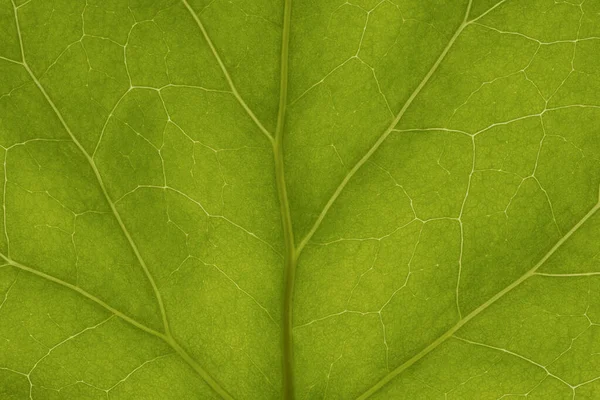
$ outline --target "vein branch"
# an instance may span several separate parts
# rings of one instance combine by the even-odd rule
[[[133,318],[116,309],[92,294],[79,287],[48,274],[13,260],[0,252],[0,257],[9,265],[18,269],[32,274],[54,283],[72,290],[95,303],[115,315],[139,329],[163,340],[166,338],[165,334],[157,331],[137,321]]]
[[[18,34],[23,66],[59,120],[61,124],[73,142],[84,156],[93,171],[98,183],[105,198],[110,207],[113,214],[130,245],[135,255],[152,287],[158,303],[163,321],[165,332],[169,334],[169,327],[166,314],[161,295],[155,282],[147,266],[130,234],[125,225],[113,201],[110,197],[94,160],[79,141],[72,131],[59,110],[29,66],[26,60],[24,48],[17,9],[13,0],[11,0],[13,5],[17,34]]]
[[[182,2],[189,12],[198,26],[202,34],[218,64],[230,88],[232,93],[236,99],[260,130],[272,144],[274,140],[273,136],[263,125],[240,95],[225,65],[211,39],[203,23],[198,15],[190,5],[187,0],[182,0]]]
[[[11,0],[21,52],[22,64],[39,90],[54,112],[61,124],[76,146],[84,156],[92,169],[103,194],[133,251],[153,289],[161,314],[165,333],[159,333],[141,324],[78,287],[36,270],[17,263],[1,255],[9,264],[37,275],[72,289],[135,326],[166,341],[215,391],[225,399],[233,399],[230,394],[188,354],[177,342],[171,333],[162,297],[156,283],[130,234],[122,220],[114,202],[109,195],[98,169],[93,159],[76,137],[72,131],[59,110],[29,66],[26,60],[17,8],[13,0]]]
[[[92,294],[77,286],[48,274],[15,261],[0,253],[0,258],[4,259],[7,264],[20,270],[25,271],[39,277],[51,282],[67,288],[90,300],[99,306],[137,328],[164,341],[173,348],[184,361],[193,369],[225,400],[233,400],[232,396],[222,388],[220,384],[211,377],[179,344],[172,335],[163,333],[155,330],[129,316],[100,299]]]
[[[502,290],[493,296],[470,313],[458,321],[458,322],[421,351],[386,375],[368,390],[356,399],[359,400],[365,400],[387,384],[403,372],[419,361],[451,337],[461,328],[496,302],[531,277],[537,275],[537,270],[582,226],[600,209],[600,195],[598,201],[586,215],[585,215],[563,236],[554,245],[533,267],[524,274]]]
[[[463,20],[430,69],[406,101],[391,123],[362,158],[352,167],[331,196],[315,222],[307,234],[301,241],[298,247],[299,254],[307,244],[318,229],[329,211],[349,182],[357,172],[373,155],[386,140],[393,131],[413,102],[427,84],[437,70],[464,29],[469,25],[468,16],[470,12],[472,0],[470,0]]]
[[[101,190],[110,208],[122,231],[142,268],[147,278],[151,285],[159,306],[166,334],[170,331],[165,309],[158,287],[147,266],[140,252],[131,235],[125,225],[116,207],[114,202],[108,193],[106,187],[95,162],[76,137],[66,122],[64,118],[53,101],[49,96],[45,89],[29,67],[25,60],[23,65],[33,81],[40,91],[45,99],[51,107],[58,118],[61,124],[76,146],[84,156],[93,171]]]

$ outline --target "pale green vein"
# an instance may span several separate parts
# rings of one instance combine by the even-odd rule
[[[14,0],[11,0],[11,2],[13,9],[14,16],[16,27],[18,37],[21,56],[21,64],[25,64],[25,60],[24,47],[21,33],[18,15],[18,8],[15,3]]]
[[[3,222],[3,229],[6,242],[7,250],[7,254],[10,255],[10,240],[8,235],[7,224],[7,216],[6,201],[7,185],[8,179],[7,166],[8,150],[4,149],[3,170],[3,185],[2,183],[3,189],[2,200]]]
[[[75,144],[87,160],[94,173],[103,194],[112,212],[143,270],[152,287],[159,306],[165,330],[168,334],[169,327],[165,309],[160,292],[140,252],[131,235],[123,222],[121,217],[114,203],[109,195],[95,162],[83,147],[64,120],[64,118],[44,88],[24,60],[23,65],[42,94]]]
[[[139,329],[161,339],[166,340],[166,335],[151,328],[139,322],[111,306],[97,297],[79,287],[55,277],[20,263],[9,258],[0,252],[0,257],[7,262],[7,264],[20,270],[25,271],[54,283],[72,290],[78,293],[84,297],[99,305],[120,318]]]
[[[600,276],[600,272],[592,272],[570,273],[550,273],[536,272],[535,275],[547,277],[567,278],[570,277],[581,277]]]
[[[23,64],[19,61],[4,57],[0,56],[0,60],[1,60],[12,63],[20,65]]]
[[[574,386],[558,376],[550,372],[547,367],[537,362],[522,355],[504,348],[494,346],[479,342],[469,340],[455,335],[454,338],[456,339],[475,346],[483,347],[498,351],[518,358],[526,362],[543,370],[547,375],[552,377],[558,380],[563,383],[567,386],[572,390]]]
[[[393,131],[415,99],[426,85],[437,70],[462,32],[472,21],[468,21],[472,0],[470,0],[463,20],[428,72],[411,94],[386,130],[381,134],[377,140],[367,152],[349,171],[343,179],[327,202],[317,219],[307,234],[301,241],[298,247],[299,254],[307,244],[318,229],[331,208],[352,178],[357,172],[373,155],[386,140]]]
[[[600,195],[598,201],[583,218],[582,218],[563,236],[554,245],[534,266],[519,278],[482,304],[466,316],[458,321],[455,325],[418,353],[386,375],[368,390],[356,399],[361,400],[366,399],[375,393],[403,372],[422,359],[452,336],[463,326],[473,319],[529,278],[536,275],[536,271],[582,226],[600,209]]]
[[[194,19],[218,64],[222,72],[230,87],[232,93],[239,103],[264,135],[268,138],[270,142],[273,142],[273,135],[268,131],[243,99],[239,93],[228,71],[202,22],[198,15],[190,5],[187,0],[182,0],[182,2]]]
[[[66,122],[61,113],[27,63],[22,38],[19,22],[18,13],[14,3],[12,1],[17,32],[19,40],[22,58],[22,64],[39,90],[54,112],[61,124],[72,140],[87,160],[95,175],[98,183],[105,198],[111,209],[113,214],[136,256],[136,257],[153,289],[161,314],[165,331],[165,339],[200,376],[218,393],[222,396],[227,399],[231,397],[205,370],[184,351],[171,334],[163,301],[159,289],[133,239],[126,227],[114,203],[108,193],[95,162],[78,140]]]
[[[133,318],[116,309],[97,297],[79,287],[55,277],[15,261],[0,253],[0,257],[6,261],[11,266],[39,277],[74,291],[75,292],[91,301],[135,327],[143,331],[164,341],[174,349],[178,354],[210,387],[224,399],[229,400],[233,400],[233,398],[227,391],[222,388],[220,384],[193,359],[177,342],[172,336],[157,331],[139,322]]]
[[[147,266],[130,234],[125,225],[113,201],[109,195],[95,162],[82,145],[69,127],[61,113],[40,82],[30,68],[26,60],[25,55],[17,10],[13,1],[13,7],[15,11],[15,17],[17,32],[20,44],[22,57],[22,64],[41,93],[50,106],[64,128],[76,146],[85,157],[94,173],[98,183],[105,198],[111,209],[113,214],[130,245],[135,255],[152,287],[159,306],[166,334],[169,334],[169,326],[162,298],[157,286]]]

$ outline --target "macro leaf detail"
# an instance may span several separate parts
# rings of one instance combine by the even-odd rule
[[[524,397],[538,399],[600,399],[600,213],[600,0],[0,0],[0,180],[2,207],[0,222],[0,398],[37,400],[100,399],[492,399]]]

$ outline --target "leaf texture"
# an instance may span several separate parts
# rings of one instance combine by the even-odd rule
[[[444,399],[600,399],[600,199],[600,0],[0,0],[0,181],[2,205],[0,231],[0,398],[5,399]]]

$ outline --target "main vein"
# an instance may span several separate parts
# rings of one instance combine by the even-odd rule
[[[414,356],[390,372],[364,393],[356,399],[359,400],[365,400],[384,386],[397,376],[427,355],[441,344],[451,337],[463,326],[508,293],[517,287],[529,278],[535,275],[537,270],[582,226],[600,209],[600,192],[598,201],[583,218],[572,227],[564,236],[560,238],[550,250],[539,260],[537,264],[516,280],[482,304],[466,316],[461,319],[453,326],[429,345]]]
[[[283,347],[282,361],[283,389],[283,399],[294,399],[293,347],[293,299],[297,259],[292,222],[285,178],[283,136],[284,132],[287,101],[289,44],[291,17],[291,0],[285,0],[284,6],[280,72],[280,89],[278,113],[276,132],[273,147],[276,180],[285,246],[284,263],[284,294],[282,339]]]

